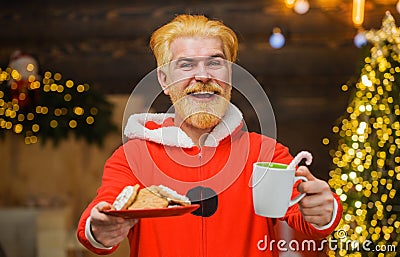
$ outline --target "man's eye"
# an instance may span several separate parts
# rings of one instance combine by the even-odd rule
[[[215,59],[214,60],[210,60],[207,64],[207,66],[213,69],[217,69],[222,67],[224,63],[223,60]]]
[[[221,62],[219,61],[213,61],[209,62],[209,65],[214,66],[222,65],[221,64]]]
[[[179,68],[182,69],[187,70],[193,68],[194,64],[192,63],[187,62],[185,63],[181,63],[179,64]]]

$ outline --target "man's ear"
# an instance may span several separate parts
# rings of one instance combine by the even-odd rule
[[[167,78],[167,74],[162,69],[158,69],[157,71],[157,75],[159,83],[161,86],[165,95],[169,95],[168,86]]]

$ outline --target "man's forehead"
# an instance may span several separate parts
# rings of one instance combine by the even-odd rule
[[[170,48],[172,56],[172,60],[175,60],[185,58],[192,58],[201,56],[202,57],[212,57],[216,56],[220,57],[225,58],[222,42],[219,37],[203,37],[195,36],[193,37],[181,37],[174,39],[171,43]]]

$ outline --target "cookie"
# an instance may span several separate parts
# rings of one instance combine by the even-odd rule
[[[132,205],[128,207],[129,210],[138,209],[143,209],[160,208],[164,208],[168,206],[168,200],[159,196],[158,194],[153,192],[151,188],[145,188],[140,190],[135,200]]]
[[[178,194],[177,192],[163,185],[160,185],[156,188],[158,189],[157,191],[162,197],[167,198],[168,202],[173,205],[174,204],[178,205],[187,206],[191,204],[190,200],[186,196]]]
[[[117,210],[124,210],[128,208],[134,201],[137,195],[139,189],[139,185],[137,183],[135,186],[131,186],[131,185],[125,187],[117,197],[114,202],[113,204],[113,208],[114,208]]]

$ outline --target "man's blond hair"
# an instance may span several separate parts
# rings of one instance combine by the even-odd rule
[[[204,16],[200,15],[188,15],[184,14],[176,17],[170,22],[156,30],[152,35],[150,41],[150,46],[157,61],[158,68],[159,67],[171,61],[172,59],[170,48],[172,41],[180,37],[192,37],[196,36],[203,37],[218,37],[221,39],[223,46],[223,51],[225,56],[228,61],[233,62],[236,60],[238,47],[238,40],[234,31],[219,21],[215,20],[211,20]]]

